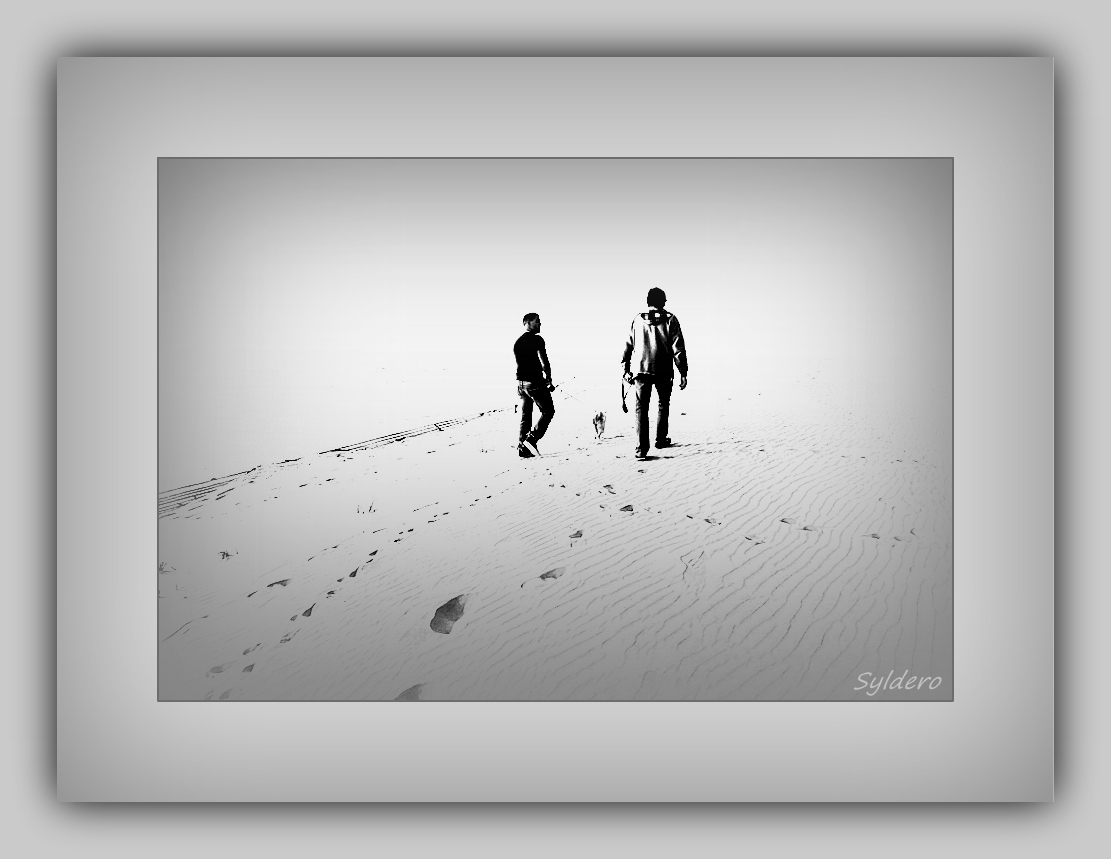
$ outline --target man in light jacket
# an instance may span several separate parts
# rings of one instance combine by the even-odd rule
[[[642,460],[647,458],[649,437],[648,416],[652,387],[656,389],[658,397],[658,411],[655,439],[656,449],[666,448],[672,444],[668,434],[669,411],[675,368],[680,372],[680,390],[686,388],[688,367],[684,337],[677,317],[664,310],[666,295],[662,289],[652,287],[647,294],[648,311],[639,314],[633,319],[625,345],[622,360],[624,380],[635,387],[635,415],[637,434],[636,458]]]

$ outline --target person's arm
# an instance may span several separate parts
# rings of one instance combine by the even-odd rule
[[[622,357],[623,379],[628,382],[632,381],[630,366],[631,357],[634,344],[634,338],[633,327],[630,325],[630,331],[625,343]]]
[[[545,341],[539,337],[538,349],[538,353],[540,360],[542,371],[546,377],[549,389],[554,391],[554,384],[552,378],[552,373],[549,360],[546,351]]]
[[[687,376],[688,368],[685,341],[678,319],[673,316],[671,320],[671,345],[675,363],[680,375],[680,390],[685,389],[687,382]]]

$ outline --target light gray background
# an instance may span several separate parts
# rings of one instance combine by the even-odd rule
[[[9,662],[11,688],[22,690],[3,711],[6,801],[3,807],[9,842],[45,851],[81,850],[86,855],[147,855],[155,846],[164,855],[238,855],[254,847],[319,845],[322,831],[338,846],[365,845],[369,832],[383,849],[414,846],[413,831],[431,848],[451,849],[480,839],[487,855],[565,853],[588,840],[600,850],[635,847],[646,854],[665,855],[692,845],[729,848],[738,842],[784,855],[819,847],[828,855],[888,855],[896,838],[904,855],[936,856],[941,850],[990,848],[1021,856],[1080,851],[1103,832],[1109,748],[1101,730],[1109,700],[1106,684],[1089,682],[1100,672],[1108,593],[1101,524],[1107,517],[1107,453],[1102,441],[1107,401],[1095,395],[1108,363],[1108,293],[1100,286],[1111,279],[1102,239],[1111,229],[1102,189],[1108,186],[1110,56],[1105,51],[1106,11],[1087,1],[997,3],[950,0],[894,8],[876,0],[829,4],[804,0],[754,12],[740,3],[692,2],[647,8],[642,4],[562,3],[557,10],[524,9],[508,3],[406,5],[324,1],[304,9],[247,1],[232,20],[216,0],[152,5],[131,0],[90,4],[61,0],[11,9],[2,37],[9,68],[0,100],[11,132],[0,140],[5,193],[1,206],[8,312],[2,315],[5,383],[16,418],[2,424],[7,449],[20,451],[3,495],[7,568],[25,572],[9,580],[13,611],[1,627],[6,652],[23,656]],[[1056,56],[1058,219],[1057,305],[1059,438],[1057,803],[1051,807],[784,807],[428,808],[294,809],[283,807],[230,810],[136,806],[118,810],[54,805],[54,490],[53,110],[55,57],[69,53],[234,53],[503,52],[560,51],[711,53],[1051,54]]]
[[[163,491],[441,420],[477,414],[514,402],[512,344],[524,312],[540,312],[557,382],[590,400],[585,391],[611,390],[627,320],[652,286],[666,289],[682,324],[702,386],[782,386],[818,370],[829,389],[913,404],[930,438],[949,440],[952,419],[953,161],[948,158],[566,158],[286,159],[162,158],[158,165],[158,487]],[[952,467],[948,442],[938,461],[946,473]]]
[[[559,60],[477,60],[462,60],[66,60],[59,71],[59,691],[59,796],[71,800],[396,800],[581,801],[1047,800],[1051,796],[1052,730],[1051,377],[1052,81],[1050,60]],[[156,567],[155,501],[154,374],[155,155],[335,156],[357,151],[373,156],[665,156],[952,156],[955,170],[954,600],[956,701],[947,705],[850,706],[834,703],[599,705],[445,703],[434,707],[319,705],[165,706],[153,698],[155,620],[149,582]]]

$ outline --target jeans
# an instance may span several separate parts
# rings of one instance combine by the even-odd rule
[[[554,405],[546,383],[518,381],[518,393],[521,401],[520,416],[519,441],[523,441],[528,436],[532,442],[539,441],[544,435],[555,413]],[[532,427],[533,406],[534,402],[538,408],[541,416],[536,426]]]
[[[637,436],[637,455],[647,455],[649,447],[649,421],[648,414],[652,389],[654,386],[658,395],[658,409],[655,439],[658,446],[667,439],[670,403],[674,381],[672,377],[642,375],[635,377],[635,416]]]

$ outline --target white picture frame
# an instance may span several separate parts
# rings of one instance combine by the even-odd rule
[[[84,801],[1029,801],[1052,797],[1053,621],[1052,513],[1053,71],[1050,59],[434,58],[272,59],[70,58],[58,65],[58,786],[61,800]],[[150,577],[156,565],[156,160],[175,157],[950,157],[954,159],[955,700],[950,703],[437,703],[433,708],[367,703],[158,703],[155,691],[156,648]]]

